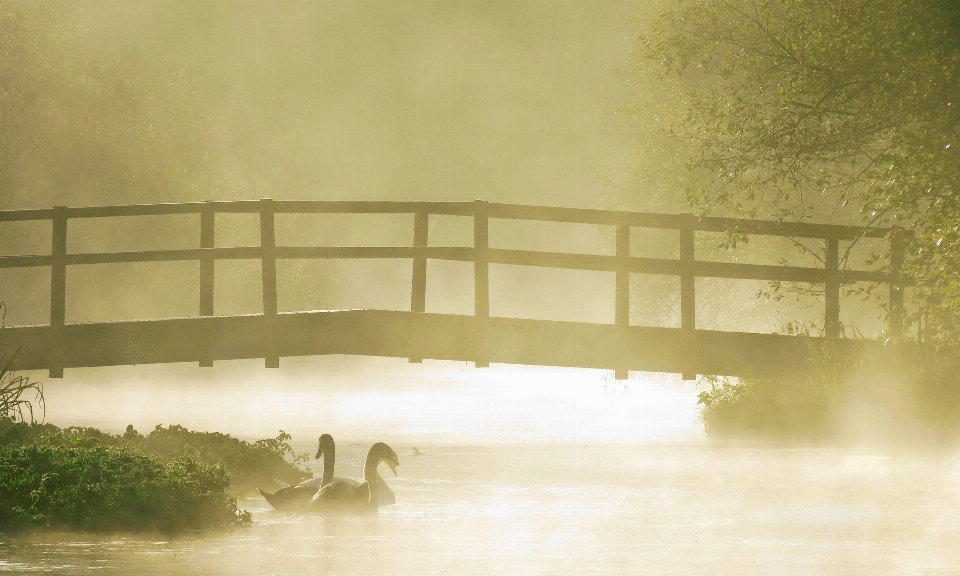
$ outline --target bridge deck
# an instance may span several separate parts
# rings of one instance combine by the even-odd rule
[[[821,339],[764,334],[696,330],[692,340],[681,329],[490,317],[485,319],[461,315],[377,310],[292,312],[277,314],[272,327],[264,315],[198,317],[65,325],[61,341],[48,325],[0,328],[0,349],[9,350],[23,346],[19,364],[22,369],[43,369],[183,362],[337,354],[466,361],[485,358],[490,362],[510,364],[749,376],[767,376],[802,367],[810,346]],[[836,345],[866,347],[877,343],[839,340]]]

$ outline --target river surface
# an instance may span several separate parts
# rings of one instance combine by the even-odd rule
[[[511,444],[477,446],[419,445],[422,456],[413,456],[411,445],[394,445],[401,457],[398,478],[388,478],[398,502],[369,517],[329,516],[274,512],[259,497],[244,498],[239,504],[253,513],[253,526],[216,534],[182,536],[174,539],[54,534],[0,538],[0,571],[16,573],[103,574],[379,574],[805,574],[956,574],[960,561],[960,458],[946,454],[886,453],[872,449],[743,447],[695,441],[683,443],[641,443],[629,445]],[[338,475],[359,475],[366,442],[343,441],[338,444]]]

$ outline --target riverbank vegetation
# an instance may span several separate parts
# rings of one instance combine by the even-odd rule
[[[826,346],[810,353],[810,370],[775,378],[707,378],[709,389],[700,393],[698,400],[705,429],[712,437],[755,437],[779,440],[865,439],[902,441],[915,439],[952,442],[960,436],[960,362],[952,351],[914,348],[907,353],[872,354],[863,356],[830,354]]]
[[[224,493],[229,481],[223,467],[203,465],[190,458],[181,456],[165,462],[127,447],[107,447],[85,448],[34,445],[0,448],[0,532],[39,528],[67,529],[99,532],[138,531],[172,532],[243,525],[250,523],[250,513],[238,510],[236,499]]]
[[[290,436],[281,431],[277,437],[250,443],[221,433],[192,431],[178,425],[159,426],[144,436],[129,426],[123,435],[107,433],[94,428],[74,427],[60,428],[51,424],[17,421],[8,417],[0,419],[0,532],[37,528],[71,529],[89,531],[154,531],[167,532],[239,526],[250,523],[250,513],[238,509],[236,497],[252,491],[258,485],[274,484],[274,478],[294,483],[311,475],[300,466],[308,457],[294,454],[288,443]]]
[[[638,94],[632,112],[635,117],[658,118],[641,129],[657,131],[657,148],[670,156],[659,164],[672,166],[688,203],[701,214],[891,227],[887,240],[906,246],[902,272],[911,279],[905,335],[889,330],[879,337],[896,345],[877,357],[826,358],[813,352],[810,371],[774,380],[714,380],[700,396],[705,426],[710,433],[810,438],[835,435],[856,402],[908,415],[915,425],[956,435],[960,430],[957,392],[960,382],[956,350],[960,340],[960,103],[955,100],[960,81],[960,4],[943,0],[910,0],[833,2],[825,0],[678,0],[661,3],[656,11],[639,19],[630,75],[636,86],[657,86],[656,96]],[[859,296],[873,297],[879,316],[887,315],[887,289],[871,291],[860,286]],[[797,241],[798,250],[824,262],[824,246]],[[778,289],[816,296],[821,286],[779,284]],[[889,252],[879,249],[869,261],[890,270]],[[856,241],[841,246],[841,266],[847,266]],[[731,229],[733,244],[747,238]],[[811,327],[810,335],[818,336],[823,324]]]
[[[157,426],[145,436],[129,425],[123,435],[104,432],[95,428],[79,427],[60,428],[51,424],[16,422],[8,418],[0,421],[0,448],[27,447],[58,447],[82,449],[109,448],[121,448],[136,451],[164,463],[169,463],[185,457],[201,465],[222,467],[229,483],[225,487],[233,495],[240,496],[253,492],[259,486],[275,484],[274,478],[292,484],[309,477],[310,471],[301,467],[310,457],[295,454],[289,444],[290,436],[281,430],[277,437],[249,442],[222,433],[191,431],[180,425]]]

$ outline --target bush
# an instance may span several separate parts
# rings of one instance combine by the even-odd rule
[[[163,428],[159,425],[146,436],[140,436],[130,425],[123,436],[124,442],[138,447],[146,453],[165,459],[186,455],[203,463],[223,465],[230,479],[231,492],[242,494],[253,491],[259,486],[274,484],[274,478],[293,484],[311,476],[309,472],[300,469],[299,465],[309,458],[305,455],[296,456],[288,442],[292,437],[281,430],[276,438],[259,440],[251,443],[217,432],[201,432],[191,431],[179,425],[173,425]],[[293,462],[286,460],[288,455]]]
[[[274,478],[293,484],[311,475],[299,467],[308,459],[307,455],[295,455],[289,444],[290,436],[281,430],[277,438],[260,440],[250,443],[218,432],[198,432],[189,430],[180,425],[158,426],[146,436],[140,434],[130,425],[122,436],[106,433],[94,428],[76,427],[60,428],[50,424],[26,423],[0,419],[0,446],[49,446],[81,448],[108,447],[126,447],[138,450],[167,463],[185,456],[203,465],[222,465],[229,479],[229,490],[231,494],[241,495],[254,491],[258,485],[272,484]]]
[[[810,350],[807,370],[773,379],[731,379],[710,378],[711,390],[700,393],[701,414],[706,431],[713,436],[747,436],[786,439],[822,439],[838,432],[851,433],[850,425],[862,425],[866,421],[852,422],[851,408],[861,420],[870,417],[863,410],[874,413],[885,433],[897,435],[895,424],[905,424],[910,430],[947,439],[960,436],[960,359],[952,348],[939,350],[910,343],[866,356],[853,353],[841,354],[825,346]]]
[[[794,377],[780,380],[762,379],[742,379],[738,382],[722,379],[713,381],[710,391],[699,393],[698,402],[702,407],[701,414],[706,432],[713,436],[757,436],[771,438],[821,438],[829,434],[836,405],[836,399],[824,393],[822,387],[814,385],[809,378]]]
[[[223,492],[229,482],[223,467],[202,465],[189,458],[179,457],[165,463],[125,447],[80,448],[55,446],[0,447],[0,531],[10,531],[38,527],[92,531],[151,530],[166,532],[241,525],[251,522],[249,513],[238,510],[236,500]]]

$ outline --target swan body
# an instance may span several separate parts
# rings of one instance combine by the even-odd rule
[[[324,458],[323,472],[318,485],[316,476],[294,486],[285,486],[271,493],[258,488],[258,491],[274,509],[287,511],[302,509],[320,489],[322,485],[329,483],[334,480],[335,454],[335,444],[332,437],[328,434],[322,434],[319,439],[317,452],[314,459]]]
[[[377,470],[379,462],[385,462],[395,474],[399,461],[396,452],[386,444],[378,442],[372,446],[368,452],[364,468],[364,482],[358,486],[348,482],[332,482],[323,486],[312,498],[308,506],[309,509],[319,511],[370,512],[375,512],[380,502],[379,494],[381,485],[385,485]]]
[[[315,495],[319,488],[310,486],[289,486],[281,488],[272,493],[263,490],[259,488],[257,490],[274,509],[284,511],[300,509]]]

